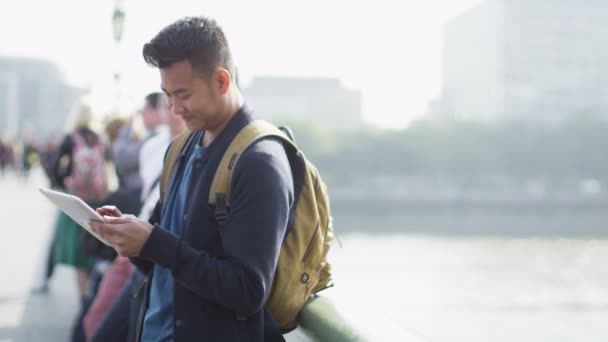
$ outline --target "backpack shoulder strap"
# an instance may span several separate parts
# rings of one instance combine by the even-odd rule
[[[230,185],[232,174],[239,159],[245,150],[258,140],[265,137],[274,136],[291,145],[296,148],[292,141],[280,130],[275,126],[267,121],[259,120],[254,120],[242,129],[233,140],[225,152],[214,176],[211,186],[209,196],[209,204],[218,207],[216,204],[221,201],[220,206],[224,204],[228,208],[230,204]],[[220,200],[218,202],[218,195]]]
[[[160,179],[160,195],[161,200],[163,199],[172,169],[176,161],[179,154],[186,143],[190,135],[190,131],[185,130],[176,137],[172,142],[165,156],[162,172]]]

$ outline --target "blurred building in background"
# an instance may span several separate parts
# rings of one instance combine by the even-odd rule
[[[79,90],[68,85],[64,80],[59,70],[55,65],[48,61],[18,57],[0,57],[0,134],[7,133],[14,137],[18,136],[23,130],[31,130],[35,138],[43,138],[55,132],[64,130],[66,123],[66,119],[77,103],[80,94]]]
[[[481,119],[490,121],[507,119],[560,120],[575,115],[591,115],[608,117],[608,31],[608,1],[586,0],[489,0],[451,20],[444,28],[443,86],[440,104],[434,103],[431,111],[439,110],[445,115],[457,118]]]
[[[343,88],[339,80],[330,78],[299,78],[277,77],[255,77],[249,86],[243,89],[245,100],[256,113],[257,117],[277,123],[293,121],[314,121],[319,124],[331,127],[353,127],[359,125],[362,121],[362,99],[360,90],[352,90]]]

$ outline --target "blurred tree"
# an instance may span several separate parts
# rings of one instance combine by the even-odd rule
[[[540,181],[551,183],[565,183],[591,178],[608,183],[608,154],[604,153],[608,145],[608,122],[592,117],[581,117],[558,123],[536,122],[518,122],[486,123],[467,121],[453,121],[441,122],[420,120],[411,124],[409,128],[401,131],[381,131],[364,128],[350,131],[332,131],[319,124],[308,122],[291,122],[287,124],[294,130],[298,144],[311,160],[315,162],[329,183],[349,185],[356,181],[364,181],[381,175],[406,178],[441,179],[460,184],[477,184],[508,179],[513,182]]]

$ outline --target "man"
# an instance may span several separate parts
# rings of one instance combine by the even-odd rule
[[[144,127],[146,131],[144,139],[139,139],[133,134],[132,127],[133,117],[131,117],[123,127],[119,131],[118,135],[112,145],[112,158],[114,162],[119,180],[120,188],[128,188],[137,189],[136,195],[141,196],[142,180],[139,175],[139,156],[141,148],[145,141],[156,134],[157,129],[163,124],[163,119],[161,111],[162,93],[155,92],[148,94],[145,98],[143,109],[141,111],[141,116]],[[140,211],[137,207],[128,213],[136,214]]]
[[[181,19],[167,27],[142,48],[145,61],[160,69],[161,87],[167,96],[173,112],[183,118],[191,134],[173,169],[164,198],[160,200],[148,222],[120,213],[118,209],[105,207],[97,209],[105,218],[105,223],[93,223],[93,229],[112,243],[120,255],[132,257],[134,264],[149,276],[144,297],[140,341],[266,341],[283,339],[278,329],[264,308],[272,283],[281,245],[288,226],[294,199],[293,181],[286,153],[280,142],[272,138],[260,140],[243,153],[235,167],[231,185],[231,202],[229,216],[220,234],[213,213],[207,202],[212,178],[227,147],[239,131],[252,120],[252,112],[247,107],[236,84],[233,60],[223,31],[215,21],[202,17]]]

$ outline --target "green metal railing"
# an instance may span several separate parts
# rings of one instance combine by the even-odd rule
[[[375,313],[370,313],[370,320],[368,321],[363,318],[364,322],[352,322],[348,320],[348,315],[340,309],[336,303],[327,297],[323,296],[317,296],[312,298],[300,314],[299,327],[306,336],[316,341],[330,341],[334,342],[353,341],[390,341],[413,342],[428,341],[428,339],[415,334],[404,331],[387,320],[382,324],[378,324],[378,315]]]

